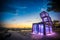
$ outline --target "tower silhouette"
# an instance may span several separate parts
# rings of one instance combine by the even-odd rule
[[[47,12],[44,11],[40,13],[40,16],[42,20],[42,22],[37,23],[33,23],[32,28],[32,32],[35,34],[39,34],[44,35],[52,33],[52,22],[51,18]]]

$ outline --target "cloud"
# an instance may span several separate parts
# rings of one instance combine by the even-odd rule
[[[24,9],[29,8],[27,6],[23,6],[15,5],[10,5],[8,6],[16,9]]]
[[[41,11],[46,11],[46,9],[45,8],[41,8]]]
[[[25,7],[18,7],[21,9],[26,9],[28,7],[23,6]]]

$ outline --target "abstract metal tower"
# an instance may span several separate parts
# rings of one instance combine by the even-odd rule
[[[42,20],[42,22],[37,23],[33,23],[32,28],[32,30],[33,34],[37,34],[46,35],[52,33],[52,22],[51,18],[47,12],[44,11],[40,13],[40,16]]]
[[[49,34],[47,33],[52,33],[52,22],[51,18],[47,12],[44,11],[40,13],[40,17],[42,18],[42,22],[44,22],[44,26],[43,31],[44,29],[44,35]]]

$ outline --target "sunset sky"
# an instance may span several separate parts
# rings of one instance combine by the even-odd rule
[[[11,28],[31,28],[32,27],[32,23],[41,22],[41,19],[39,15],[42,11],[46,11],[47,7],[48,0],[5,0],[3,3],[3,8],[1,13],[3,14],[0,14],[4,17],[1,18],[1,22],[3,23],[4,27]],[[53,19],[51,20],[59,20],[58,15],[59,14],[52,11],[51,12],[47,12],[49,13],[51,18]]]

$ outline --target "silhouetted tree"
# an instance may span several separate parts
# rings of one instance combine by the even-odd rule
[[[51,11],[60,12],[60,0],[50,0],[48,4],[47,3],[48,7],[47,11]]]
[[[8,29],[4,28],[5,27],[0,27],[0,40],[4,40],[9,37],[12,35],[9,33],[8,34]]]

